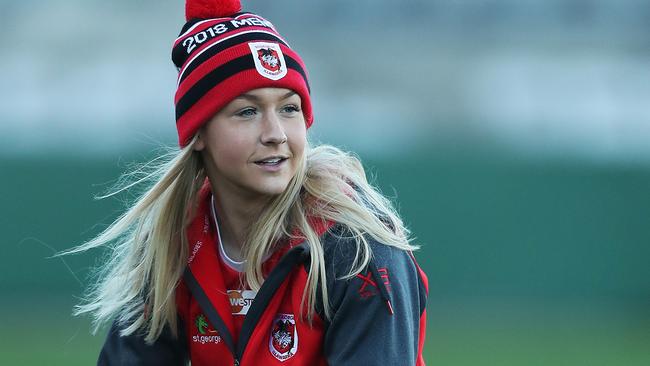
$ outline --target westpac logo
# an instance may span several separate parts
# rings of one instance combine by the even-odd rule
[[[246,315],[256,296],[256,292],[251,290],[228,290],[228,295],[231,308],[233,315]]]

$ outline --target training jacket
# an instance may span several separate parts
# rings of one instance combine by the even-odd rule
[[[422,355],[425,333],[428,284],[426,276],[417,264],[412,253],[382,244],[368,236],[373,255],[372,261],[359,275],[347,280],[340,279],[352,266],[356,245],[344,225],[319,221],[312,225],[320,236],[324,248],[326,277],[331,313],[329,321],[323,314],[322,301],[316,301],[317,312],[310,327],[307,320],[305,307],[301,307],[303,291],[306,286],[309,267],[308,246],[300,242],[289,242],[276,253],[278,257],[246,314],[238,339],[233,339],[233,315],[222,277],[221,262],[214,242],[201,242],[201,237],[189,233],[191,249],[190,260],[175,294],[179,321],[178,338],[174,338],[168,326],[153,344],[145,344],[143,335],[138,333],[123,337],[118,332],[129,324],[113,323],[99,357],[98,365],[157,365],[187,365],[191,359],[191,366],[224,365],[256,366],[261,365],[303,365],[362,366],[425,365]],[[213,238],[215,229],[207,217],[203,220],[194,220],[195,230]]]

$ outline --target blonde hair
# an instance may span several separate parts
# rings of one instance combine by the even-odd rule
[[[121,177],[114,191],[98,198],[105,198],[133,188],[144,181],[151,183],[136,199],[130,208],[95,238],[62,254],[75,253],[98,247],[110,247],[107,263],[97,271],[96,279],[82,303],[75,308],[75,315],[90,313],[93,319],[93,333],[115,316],[119,322],[129,325],[121,331],[124,336],[138,331],[145,332],[148,343],[157,339],[166,324],[176,335],[177,323],[175,290],[185,268],[188,256],[188,245],[185,231],[196,212],[198,192],[207,175],[200,154],[193,149],[195,138],[186,147],[166,154],[157,160]],[[242,250],[246,262],[245,277],[250,288],[258,291],[264,281],[262,266],[264,256],[273,250],[278,238],[289,238],[295,228],[301,233],[310,250],[310,260],[307,284],[303,293],[302,306],[307,306],[308,321],[312,320],[317,300],[320,295],[325,316],[329,318],[330,312],[325,275],[324,249],[318,235],[307,221],[309,217],[332,221],[344,225],[357,243],[356,254],[350,270],[343,278],[350,278],[361,272],[368,264],[372,255],[367,235],[384,244],[406,250],[414,250],[418,247],[410,244],[409,233],[390,201],[368,182],[364,169],[359,158],[330,145],[322,145],[311,148],[308,143],[305,148],[304,158],[284,192],[270,199],[249,231]]]

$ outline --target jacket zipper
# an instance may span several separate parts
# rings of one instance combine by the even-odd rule
[[[276,265],[264,282],[259,291],[254,302],[244,320],[238,342],[236,348],[228,330],[216,309],[212,304],[207,296],[192,273],[190,268],[186,267],[184,274],[184,279],[192,294],[201,308],[206,314],[209,320],[224,337],[228,336],[224,340],[230,351],[233,356],[234,362],[234,366],[239,366],[246,346],[253,331],[272,297],[294,267],[308,256],[308,247],[302,245],[291,248]]]

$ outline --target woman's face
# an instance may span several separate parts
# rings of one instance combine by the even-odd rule
[[[202,152],[208,175],[213,185],[223,194],[234,194],[246,199],[255,199],[283,193],[302,160],[306,141],[306,128],[299,95],[289,89],[277,88],[262,88],[249,91],[239,96],[223,108],[201,128],[194,149]]]

